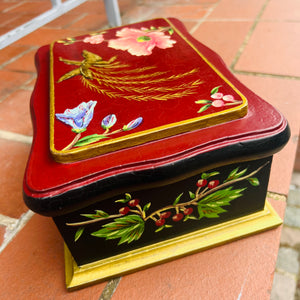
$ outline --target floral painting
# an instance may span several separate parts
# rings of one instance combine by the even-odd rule
[[[108,47],[118,50],[128,51],[131,55],[140,56],[146,56],[152,54],[152,50],[156,47],[163,49],[171,48],[177,42],[171,39],[170,36],[165,34],[164,31],[171,32],[169,28],[165,28],[157,29],[155,28],[151,29],[143,28],[139,29],[125,28],[121,29],[123,30],[117,31],[116,35],[119,39],[111,39],[108,43]]]
[[[142,123],[143,119],[142,117],[139,117],[122,126],[123,127],[113,131],[109,130],[117,123],[117,118],[115,114],[111,114],[104,117],[101,122],[101,126],[104,131],[100,134],[92,134],[81,138],[81,133],[87,130],[89,124],[93,117],[94,109],[97,103],[97,101],[90,100],[89,102],[83,102],[76,107],[72,109],[67,109],[62,113],[56,113],[55,115],[57,119],[66,124],[70,126],[72,131],[76,133],[75,138],[62,150],[64,151],[69,150],[74,147],[79,147],[88,145],[110,137],[112,135],[117,133],[126,132],[134,129]]]
[[[58,84],[75,76],[80,76],[83,85],[91,90],[114,99],[123,99],[139,101],[147,101],[154,100],[165,101],[173,99],[178,99],[197,93],[199,86],[204,82],[194,76],[200,70],[193,68],[181,73],[175,74],[169,70],[159,71],[157,66],[144,66],[138,67],[119,61],[117,56],[112,56],[109,60],[105,60],[99,55],[86,50],[82,50],[83,61],[78,61],[64,58],[60,56],[59,60],[68,65],[76,66],[76,68],[62,75],[57,81]],[[133,56],[150,56],[155,48],[162,50],[174,47],[176,41],[172,39],[173,29],[169,27],[153,27],[147,28],[143,27],[139,29],[126,27],[116,32],[116,38],[105,40],[105,32],[98,33],[88,36],[81,40],[70,38],[57,42],[66,45],[70,45],[77,42],[95,45],[101,45],[106,42],[107,47],[120,51],[124,51]]]
[[[66,146],[62,145],[58,146],[66,150],[95,143],[121,133],[125,135],[126,131],[133,130],[143,123],[149,128],[149,118],[145,114],[136,116],[126,124],[120,124],[116,130],[111,130],[112,126],[116,127],[118,108],[108,115],[108,110],[102,118],[100,130],[86,136],[81,135],[86,131],[93,117],[97,102],[104,98],[113,100],[113,105],[118,106],[115,102],[124,100],[137,102],[156,101],[174,101],[174,111],[180,106],[179,102],[185,102],[188,107],[185,114],[176,118],[176,122],[193,118],[198,114],[202,113],[210,108],[219,109],[244,103],[230,92],[224,92],[229,89],[220,85],[212,88],[209,96],[205,99],[197,99],[197,94],[203,94],[211,85],[201,74],[201,68],[191,66],[182,61],[178,69],[169,64],[165,64],[161,58],[155,66],[156,59],[147,60],[143,58],[155,54],[164,58],[169,56],[168,50],[179,46],[178,37],[171,26],[159,27],[150,26],[140,28],[126,27],[110,32],[102,31],[79,38],[69,38],[56,42],[64,49],[75,43],[80,43],[81,59],[76,54],[76,60],[59,56],[60,50],[55,57],[59,62],[55,76],[55,84],[59,86],[58,90],[64,87],[64,82],[68,80],[66,86],[70,89],[76,85],[76,89],[81,90],[83,86],[92,92],[91,97],[98,100],[83,101],[75,107],[55,112],[56,120],[68,125],[76,135]],[[168,120],[158,122],[153,128],[170,124],[172,119],[171,104],[166,109],[167,118],[161,117],[160,120]],[[140,58],[135,61],[128,59],[128,55]],[[146,62],[150,60],[151,64],[139,65],[139,61]],[[85,45],[94,45],[88,49],[84,49]],[[101,52],[104,48],[103,54],[106,58],[101,57]],[[107,48],[116,50],[107,52]],[[81,81],[82,87],[77,87]],[[197,105],[201,105],[197,112]],[[62,62],[65,68],[61,68]],[[62,51],[63,54],[69,51]],[[76,81],[69,81],[76,78]],[[121,60],[119,55],[121,51]]]
[[[100,44],[103,42],[107,42],[109,47],[118,50],[128,51],[131,55],[138,56],[147,56],[152,54],[152,50],[156,47],[162,49],[172,48],[176,41],[171,39],[170,35],[174,34],[173,33],[173,29],[169,27],[159,27],[157,28],[152,26],[148,28],[143,27],[139,29],[126,27],[121,29],[116,32],[116,39],[105,40],[104,36],[105,32],[97,33],[86,37],[82,40],[77,40],[73,38],[67,38],[67,40],[61,40],[57,42],[66,45],[70,45],[76,42],[82,42],[92,44]]]
[[[125,243],[129,244],[140,239],[143,234],[146,227],[149,222],[154,223],[156,228],[155,233],[165,230],[174,226],[174,224],[182,222],[200,222],[204,218],[219,218],[220,214],[226,213],[230,208],[231,202],[238,198],[242,197],[246,189],[250,186],[256,187],[260,185],[260,181],[256,175],[270,162],[266,162],[255,170],[249,173],[248,168],[241,169],[238,166],[230,171],[223,181],[220,180],[221,173],[219,171],[205,172],[199,175],[198,179],[195,183],[195,190],[191,191],[183,191],[174,199],[170,199],[169,204],[157,209],[151,211],[151,202],[143,203],[143,199],[136,199],[131,193],[126,193],[124,197],[115,201],[116,213],[110,214],[100,209],[90,213],[79,215],[86,220],[73,223],[67,223],[66,225],[72,227],[77,227],[74,236],[75,243],[84,233],[86,226],[100,222],[104,222],[113,219],[113,221],[106,223],[98,230],[91,233],[92,236],[109,240],[118,240],[118,246]],[[234,184],[245,182],[244,187],[235,188]]]
[[[228,94],[224,95],[222,92],[218,92],[221,87],[222,86],[217,86],[212,89],[210,93],[210,100],[198,100],[194,102],[197,104],[202,104],[203,106],[199,109],[198,113],[202,113],[203,112],[212,106],[218,108],[226,106],[238,105],[243,103],[244,102],[240,100],[236,100],[233,95]]]

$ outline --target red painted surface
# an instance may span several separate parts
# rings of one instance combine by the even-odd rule
[[[62,113],[68,108],[73,108],[83,101],[87,102],[91,100],[97,101],[94,111],[94,116],[87,129],[82,136],[104,132],[100,126],[101,120],[109,114],[117,114],[117,123],[114,127],[118,128],[139,117],[143,117],[143,122],[135,129],[125,134],[121,132],[114,135],[109,138],[124,137],[128,138],[131,134],[144,133],[148,130],[160,131],[162,126],[171,126],[175,123],[193,120],[208,117],[214,113],[221,113],[225,116],[227,112],[233,109],[239,110],[239,106],[243,103],[242,96],[221,76],[217,73],[194,47],[189,41],[173,23],[164,19],[156,19],[139,24],[135,24],[123,27],[133,31],[139,30],[138,34],[158,34],[169,43],[165,50],[155,46],[149,55],[133,55],[126,51],[110,48],[110,42],[116,40],[121,31],[120,28],[111,29],[100,34],[101,44],[91,44],[82,41],[96,36],[88,36],[78,37],[71,45],[60,42],[55,42],[50,50],[52,57],[50,64],[53,69],[53,85],[54,93],[53,106],[55,113]],[[74,137],[74,132],[52,114],[55,150],[62,150]],[[236,102],[226,102],[211,98],[210,91],[216,87],[220,87],[222,94],[231,96]],[[88,73],[75,64],[83,61],[89,65],[90,70],[95,71],[100,79],[97,83],[95,74],[91,80]],[[212,105],[206,110],[198,114],[199,109],[205,105],[194,103],[198,100],[214,100],[215,105]],[[147,42],[135,42],[131,43],[134,50]],[[68,79],[59,80],[70,71],[74,76]],[[89,89],[87,82],[100,88],[102,92],[95,91],[95,87]],[[152,31],[140,31],[141,27],[149,29],[155,27]],[[100,56],[102,60],[97,65],[96,61]],[[108,140],[105,139],[100,141],[100,146]],[[160,135],[156,134],[154,140],[159,139]],[[112,58],[116,59],[110,63],[105,65]],[[168,34],[168,30],[172,30],[172,34]],[[96,65],[93,69],[92,61]]]
[[[105,154],[86,160],[65,164],[55,162],[50,153],[49,146],[49,47],[45,46],[39,50],[36,57],[39,74],[31,102],[32,116],[34,127],[34,140],[24,180],[24,192],[31,197],[50,197],[88,184],[104,178],[127,172],[154,168],[171,163],[209,151],[222,148],[229,145],[258,139],[278,134],[286,128],[287,123],[283,116],[270,105],[257,96],[240,83],[229,71],[219,57],[219,56],[188,35],[189,39],[218,70],[248,99],[248,113],[245,117],[225,123],[162,139],[141,145]],[[184,105],[173,111],[175,115],[185,109]],[[210,86],[218,86],[217,82]]]

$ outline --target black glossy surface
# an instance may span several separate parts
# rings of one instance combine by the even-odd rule
[[[203,218],[199,220],[191,220],[175,222],[169,217],[166,222],[174,227],[166,228],[159,232],[154,232],[158,228],[153,221],[149,219],[145,223],[145,230],[140,239],[129,244],[117,245],[119,240],[106,240],[102,238],[91,236],[90,233],[97,231],[106,223],[114,221],[112,220],[99,222],[85,226],[85,231],[78,241],[74,242],[74,236],[78,227],[74,227],[66,226],[65,223],[71,223],[85,221],[88,219],[80,214],[92,214],[96,210],[102,210],[111,215],[118,214],[118,210],[125,205],[121,203],[115,203],[116,199],[124,198],[123,194],[92,205],[71,213],[61,216],[54,217],[55,222],[75,260],[80,265],[125,252],[190,232],[259,211],[264,208],[266,194],[272,157],[252,161],[237,163],[209,170],[204,172],[212,172],[217,170],[220,174],[211,179],[220,179],[220,183],[224,181],[230,172],[238,166],[240,171],[246,168],[248,174],[266,164],[255,176],[259,179],[260,186],[253,186],[246,180],[232,184],[232,188],[237,189],[246,188],[243,192],[243,196],[231,201],[230,205],[222,207],[228,211],[220,213],[218,218]],[[146,190],[133,191],[126,188],[125,192],[130,193],[132,197],[140,199],[141,207],[151,201],[150,213],[167,205],[171,205],[179,194],[184,193],[180,201],[184,202],[189,200],[189,191],[195,192],[196,187],[196,183],[200,178],[201,173],[185,179],[163,186]],[[198,216],[196,206],[193,215]]]

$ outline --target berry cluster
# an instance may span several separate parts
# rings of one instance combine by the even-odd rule
[[[207,185],[207,188],[210,189],[214,188],[219,185],[219,180],[213,180],[208,182],[208,184],[207,184],[207,180],[205,179],[200,179],[196,184],[198,188],[201,188],[206,186]]]
[[[182,213],[179,212],[172,216],[172,220],[175,222],[177,222],[183,219],[185,215],[186,216],[191,215],[193,211],[193,208],[191,207],[187,208],[184,208]],[[168,218],[173,214],[169,211],[167,211],[160,214],[160,219],[158,219],[155,223],[157,227],[163,226],[165,223],[167,218]]]
[[[183,212],[179,212],[179,210],[177,210],[175,215],[172,216],[172,219],[174,222],[178,222],[182,220],[185,216],[189,216],[193,213],[194,209],[191,207],[182,207],[181,210]],[[219,184],[219,180],[212,180],[208,182],[206,179],[199,179],[196,184],[198,188],[198,194],[202,187],[206,187],[206,189],[212,189],[218,186]],[[166,219],[168,218],[173,214],[169,211],[165,211],[159,215],[159,219],[155,221],[156,226],[160,227],[165,225]]]
[[[168,210],[161,213],[157,212],[159,219],[154,218],[154,216],[151,218],[155,221],[155,225],[158,227],[164,226],[166,222],[166,220],[172,216],[172,220],[172,221],[177,222],[181,221],[184,218],[188,218],[188,216],[191,216],[194,210],[192,207],[187,207],[180,205],[176,205],[172,208],[176,209],[176,213],[173,216],[172,215],[172,212]],[[196,195],[198,195],[200,191],[201,188],[206,187],[205,190],[209,189],[213,189],[219,185],[219,180],[212,180],[208,182],[207,179],[201,179],[197,181],[196,185],[198,188]],[[118,210],[121,215],[126,215],[130,212],[136,212],[130,209],[136,207],[140,209],[139,205],[140,201],[139,199],[131,199],[131,200],[127,202],[128,206],[124,206]]]
[[[135,206],[139,205],[140,201],[139,199],[133,199],[129,201],[128,204],[130,207],[129,207],[127,206],[123,206],[125,207],[120,208],[119,212],[121,215],[125,215],[129,213],[130,209],[131,206],[132,207],[137,207]]]

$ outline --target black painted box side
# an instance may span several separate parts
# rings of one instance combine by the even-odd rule
[[[178,181],[142,190],[127,190],[126,194],[121,194],[70,213],[53,218],[73,257],[78,265],[82,265],[123,253],[201,229],[260,211],[264,209],[272,157],[255,160],[239,162],[207,170]],[[138,206],[130,206],[130,200],[139,199]],[[130,210],[125,215],[119,214],[125,206]],[[169,218],[162,218],[162,213],[171,212]],[[204,184],[206,179],[206,186],[198,187],[197,183]],[[182,213],[182,220],[174,217]],[[126,226],[125,230],[121,231],[120,226]],[[210,182],[214,183],[208,189]]]

